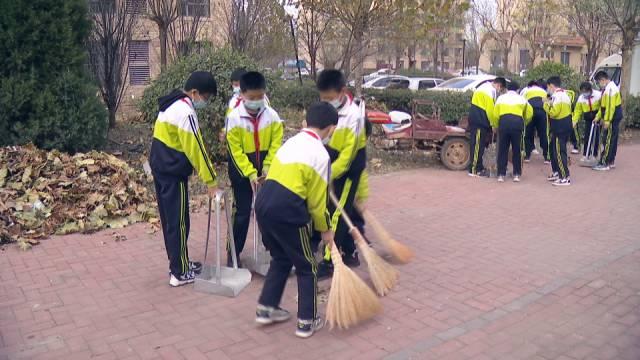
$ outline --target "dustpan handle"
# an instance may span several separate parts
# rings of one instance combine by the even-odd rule
[[[225,213],[227,221],[227,226],[229,237],[229,244],[231,251],[232,260],[234,269],[238,269],[237,255],[236,252],[235,241],[233,233],[233,223],[231,215],[229,208],[231,203],[229,197],[229,193],[225,191]]]
[[[221,259],[220,236],[220,220],[221,200],[222,196],[221,192],[217,192],[215,196],[215,201],[216,223],[216,278],[218,283],[222,282],[221,281]]]
[[[205,246],[204,263],[206,264],[207,257],[209,244],[210,234],[211,218],[212,202],[212,198],[208,196],[208,214],[207,229]]]

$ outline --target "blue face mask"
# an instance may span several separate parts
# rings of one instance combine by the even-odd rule
[[[194,110],[195,109],[202,109],[206,107],[207,103],[206,101],[202,100],[195,100],[197,101],[193,101]]]
[[[265,100],[262,99],[258,100],[244,100],[244,104],[247,110],[256,112],[260,110],[264,105],[264,101]]]
[[[233,89],[233,94],[236,95],[240,94],[241,90],[242,89],[238,86],[234,86]]]
[[[339,97],[339,98],[328,102],[336,109],[338,109],[343,103],[343,99],[342,97]]]

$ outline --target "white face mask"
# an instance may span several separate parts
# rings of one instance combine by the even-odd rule
[[[241,90],[239,86],[233,86],[233,94],[236,95],[240,94]]]
[[[262,99],[258,100],[244,100],[244,104],[247,109],[248,110],[257,112],[258,111],[264,106],[264,101],[265,100]]]
[[[329,105],[330,104],[336,109],[338,109],[343,103],[343,99],[344,98],[340,97],[334,100],[330,101],[329,100]]]
[[[327,137],[322,139],[322,143],[325,145],[328,145],[331,139],[331,136],[327,136]]]

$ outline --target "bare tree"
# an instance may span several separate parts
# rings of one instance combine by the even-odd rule
[[[480,21],[474,14],[474,10],[470,9],[465,16],[466,25],[465,26],[465,35],[467,42],[467,56],[472,60],[477,72],[481,56],[483,52],[487,39],[488,39]]]
[[[479,1],[475,0],[473,9],[487,32],[494,40],[498,45],[502,53],[502,62],[504,71],[508,71],[508,64],[509,56],[512,50],[513,43],[519,33],[515,19],[518,11],[519,0],[497,0],[497,2],[487,1]]]
[[[310,72],[312,77],[316,79],[317,71],[318,53],[331,20],[321,11],[323,0],[300,0],[301,9],[301,13],[298,19],[298,26],[302,43],[309,57],[310,63]]]
[[[179,6],[177,19],[170,24],[167,34],[169,40],[170,50],[174,58],[184,57],[193,53],[197,48],[198,37],[204,22],[205,17],[209,15],[208,2],[204,2],[200,7],[189,8],[187,3],[183,0],[181,0]]]
[[[243,51],[247,50],[258,27],[258,22],[263,21],[270,5],[274,2],[271,0],[231,0],[229,6],[224,6],[223,9],[226,21],[226,29],[228,41],[232,48],[239,51]]]
[[[591,73],[595,67],[598,56],[601,52],[604,46],[607,32],[607,26],[603,20],[604,16],[601,10],[601,6],[594,0],[566,0],[563,4],[564,11],[563,14],[566,19],[585,42],[587,50],[585,67],[584,72]]]
[[[113,1],[90,1],[90,14],[93,25],[87,46],[88,50],[90,68],[100,87],[101,96],[108,110],[109,116],[109,127],[114,128],[116,121],[116,114],[122,100],[125,89],[128,70],[128,50],[134,28],[141,10],[140,3],[136,2],[117,3]]]
[[[618,28],[622,35],[622,67],[621,90],[621,94],[624,99],[629,95],[631,76],[631,64],[635,38],[637,37],[640,30],[640,1],[636,0],[605,0],[601,5],[604,10],[605,16],[609,23]]]
[[[164,69],[167,64],[169,45],[169,40],[168,38],[170,29],[174,23],[179,18],[178,5],[178,0],[148,0],[148,7],[149,19],[157,25],[159,34],[160,46],[160,58],[161,68]]]
[[[352,45],[355,51],[355,58],[356,62],[355,71],[356,95],[360,96],[362,92],[363,66],[365,55],[365,51],[368,46],[369,39],[367,37],[371,30],[384,24],[393,17],[396,7],[393,0],[327,0],[323,2],[325,6],[324,10],[327,14],[336,18],[342,23],[349,32],[353,40]]]
[[[556,15],[559,11],[558,5],[555,0],[524,0],[520,5],[513,22],[515,23],[519,33],[526,42],[529,52],[529,66],[533,67],[538,56],[543,54],[544,45],[557,33],[559,19]]]

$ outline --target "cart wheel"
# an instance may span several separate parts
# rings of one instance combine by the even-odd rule
[[[451,170],[463,170],[468,167],[470,159],[470,147],[469,140],[463,137],[454,137],[446,139],[440,151],[440,157],[442,162],[445,167]]]

